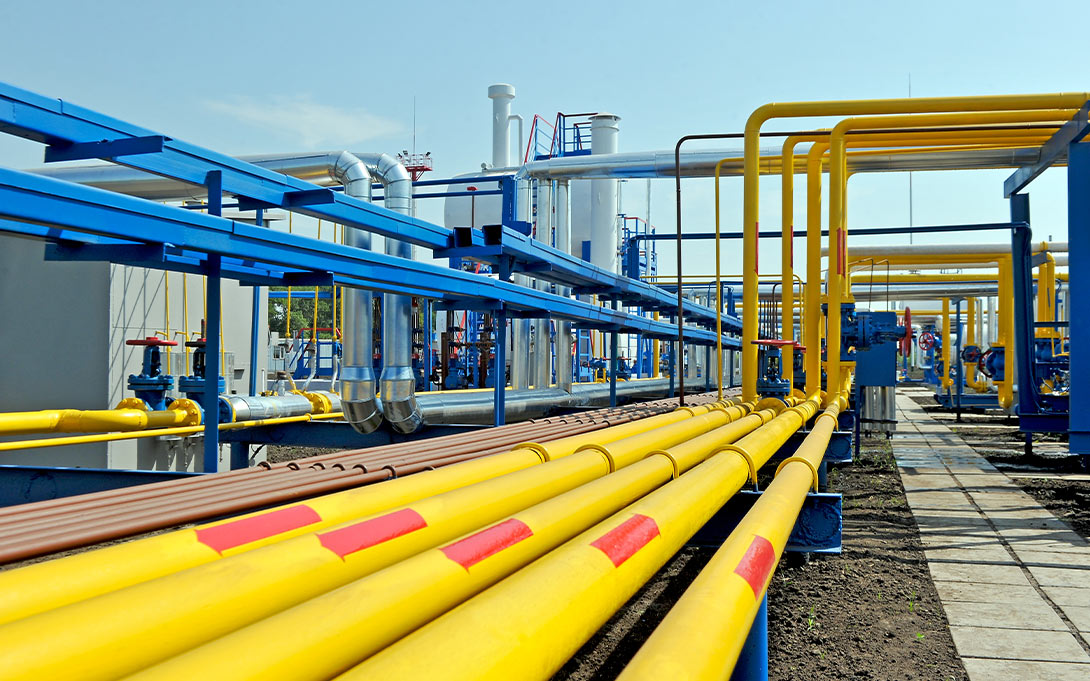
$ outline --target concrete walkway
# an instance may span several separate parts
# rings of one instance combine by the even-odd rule
[[[910,507],[918,524],[932,576],[947,617],[955,643],[971,681],[1015,680],[1090,681],[1090,545],[978,454],[946,426],[929,417],[912,399],[899,392],[897,402],[899,425],[892,444]]]

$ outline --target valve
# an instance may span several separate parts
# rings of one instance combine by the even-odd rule
[[[994,346],[983,352],[978,362],[978,368],[982,374],[995,381],[1005,381],[1005,348],[1002,346]]]
[[[792,386],[782,375],[782,347],[787,345],[796,346],[795,341],[787,340],[764,339],[751,341],[758,346],[760,370],[756,386],[758,394],[767,397],[784,397],[790,394]]]
[[[167,409],[167,393],[173,388],[174,382],[173,376],[162,372],[160,348],[177,346],[178,342],[160,338],[156,335],[139,339],[131,339],[126,341],[126,345],[143,347],[142,367],[141,374],[128,376],[128,388],[134,391],[136,397],[144,401],[149,409],[158,411]]]
[[[204,337],[196,340],[185,341],[185,346],[193,349],[192,360],[192,373],[188,376],[184,376],[179,379],[179,390],[185,394],[188,399],[200,402],[204,392],[207,357],[206,347],[208,343]],[[226,386],[224,378],[221,374],[218,378],[218,394],[226,393]]]
[[[984,353],[979,346],[973,345],[968,345],[963,348],[960,354],[963,361],[967,363],[978,363]]]
[[[926,330],[925,332],[921,333],[917,341],[919,346],[922,351],[929,351],[935,347],[936,343],[936,338],[934,334]]]

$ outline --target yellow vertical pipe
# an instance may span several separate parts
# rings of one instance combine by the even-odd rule
[[[1013,373],[1015,365],[1014,359],[1014,340],[1013,325],[1014,313],[1012,269],[1010,255],[999,259],[997,345],[1003,347],[1005,352],[1005,368],[1003,381],[995,381],[998,385],[998,402],[1002,408],[1007,409],[1013,404]]]
[[[189,333],[188,308],[188,286],[187,273],[182,272],[183,288],[183,296],[182,294],[183,309],[184,341],[188,342],[190,340]],[[189,375],[190,371],[190,349],[188,345],[184,345],[186,374]]]
[[[1041,322],[1048,322],[1055,321],[1054,302],[1053,298],[1055,286],[1055,260],[1052,254],[1046,251],[1044,255],[1046,260],[1040,266],[1037,281],[1037,320]],[[1038,327],[1035,331],[1035,338],[1056,338],[1058,329],[1054,327]]]
[[[966,318],[966,335],[965,346],[977,345],[976,336],[976,324],[977,302],[976,298],[966,298],[966,305],[967,309]],[[977,381],[977,364],[974,362],[963,362],[963,371],[968,385],[978,392],[983,392],[986,387],[985,381]]]
[[[809,139],[799,136],[790,136],[784,140],[781,155],[781,335],[782,340],[794,340],[794,310],[795,306],[793,268],[794,188],[794,151],[797,143]],[[794,346],[788,345],[781,348],[782,358],[782,376],[793,389],[794,383],[793,363]]]
[[[760,134],[763,124],[772,118],[939,112],[944,111],[983,111],[1033,109],[1077,108],[1090,98],[1088,93],[1063,93],[1059,94],[986,96],[976,97],[946,97],[772,103],[758,107],[747,119],[744,134],[743,278],[745,307],[743,314],[743,398],[748,400],[756,397],[757,363],[757,347],[751,342],[757,339],[757,249],[759,209]],[[839,322],[836,331],[839,336]]]
[[[657,379],[660,375],[660,366],[661,356],[660,341],[656,338],[653,342],[653,356],[652,377]],[[659,318],[659,312],[655,311],[653,314],[653,319],[657,321]]]
[[[951,338],[950,325],[951,321],[950,314],[950,302],[949,298],[942,298],[942,315],[943,319],[942,338],[942,352],[943,370],[941,378],[941,385],[944,390],[949,390],[952,386],[953,382],[950,377],[952,373],[951,360]]]
[[[821,322],[821,224],[822,158],[828,147],[827,143],[816,142],[811,147],[807,156],[807,260],[805,306],[806,324],[806,334],[804,344],[806,348],[805,362],[806,372],[806,394],[814,394],[821,389],[821,339],[824,326]]]

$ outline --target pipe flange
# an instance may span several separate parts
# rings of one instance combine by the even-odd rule
[[[185,398],[178,398],[168,406],[168,410],[181,411],[187,414],[183,420],[182,426],[192,426],[201,425],[203,412],[200,406],[196,401]]]
[[[331,413],[332,409],[332,403],[330,399],[320,393],[295,390],[297,391],[291,391],[306,398],[312,404],[312,414],[322,414]]]
[[[145,401],[136,397],[128,397],[123,399],[117,404],[116,409],[132,409],[147,412],[148,408]]]

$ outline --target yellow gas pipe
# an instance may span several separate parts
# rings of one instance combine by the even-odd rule
[[[745,129],[743,174],[744,178],[743,251],[744,273],[744,293],[747,310],[743,316],[743,399],[751,399],[756,396],[757,364],[757,347],[751,342],[757,339],[757,311],[755,301],[757,290],[756,283],[760,153],[760,131],[765,122],[774,118],[853,115],[866,114],[896,114],[947,111],[983,111],[1033,109],[1077,108],[1090,98],[1087,93],[1073,94],[985,96],[981,97],[955,97],[803,102],[762,105],[748,117]],[[831,315],[837,326],[829,329],[829,336],[839,337],[839,315]],[[831,163],[832,172],[843,172],[835,163]],[[839,378],[839,361],[836,374]]]
[[[1043,107],[1023,107],[1042,110],[1018,111],[1007,110],[995,112],[917,114],[911,110],[901,112],[889,111],[870,111],[866,113],[909,113],[915,115],[889,115],[845,119],[836,124],[830,136],[830,172],[829,247],[830,261],[828,283],[828,294],[830,314],[828,318],[828,333],[830,338],[840,338],[840,315],[831,312],[844,300],[849,287],[847,242],[846,199],[847,168],[846,163],[846,136],[850,130],[889,128],[916,128],[927,126],[1010,123],[1061,120],[1070,114],[1069,110]],[[838,385],[842,374],[839,343],[830,342],[827,351],[827,370],[829,385]],[[916,109],[921,113],[928,109]],[[948,372],[950,365],[944,366]]]
[[[550,460],[568,456],[584,444],[606,443],[690,418],[695,411],[686,408],[588,433],[514,448],[511,452],[455,464],[382,483],[321,496],[299,503],[283,505],[225,520],[132,541],[0,573],[0,623],[6,623],[214,561],[374,513]],[[221,527],[247,527],[256,525],[265,529],[230,547],[215,549],[203,539]],[[285,417],[293,420],[307,417]]]
[[[432,549],[164,662],[130,679],[185,680],[215,672],[213,677],[235,681],[319,681],[340,673],[534,560],[598,522],[683,473],[732,442],[771,420],[776,410],[768,408],[651,455],[615,473],[583,485],[444,546]]]
[[[791,458],[781,464],[775,478],[619,676],[617,681],[699,680],[716,681],[729,678],[744,645],[746,638],[809,490],[817,485],[816,471],[823,458],[841,410],[848,400],[841,394],[835,398],[817,419],[810,432]]]
[[[967,309],[966,316],[966,337],[965,346],[971,346],[977,345],[976,336],[976,326],[977,302],[976,298],[966,298],[966,305]],[[963,369],[967,385],[979,393],[985,392],[987,388],[987,380],[977,380],[977,376],[978,366],[977,362],[963,362]]]
[[[343,681],[369,679],[418,679],[471,680],[546,679],[660,568],[790,437],[816,413],[819,397],[815,394],[688,472],[604,521],[514,575],[382,651],[338,678]]]
[[[942,332],[941,336],[943,369],[941,377],[941,389],[948,390],[953,386],[951,359],[950,307],[950,302],[949,298],[942,298]]]
[[[675,445],[745,414],[746,407],[692,407],[693,418],[606,445],[589,445],[576,454],[533,468],[447,492],[392,511],[345,523],[329,530],[291,539],[221,561],[29,617],[0,627],[0,665],[7,679],[61,678],[72,670],[80,670],[80,679],[108,679],[130,673],[392,564],[431,547],[637,461],[656,447]],[[125,653],[102,658],[99,651],[108,648]],[[156,639],[156,646],[140,646],[139,640]]]
[[[55,432],[79,432],[88,433],[112,431],[128,431],[197,425],[201,423],[201,411],[195,402],[184,398],[173,401],[166,410],[149,411],[143,401],[135,398],[130,398],[122,401],[115,410],[83,410],[69,409],[0,413],[0,435],[20,435]]]

